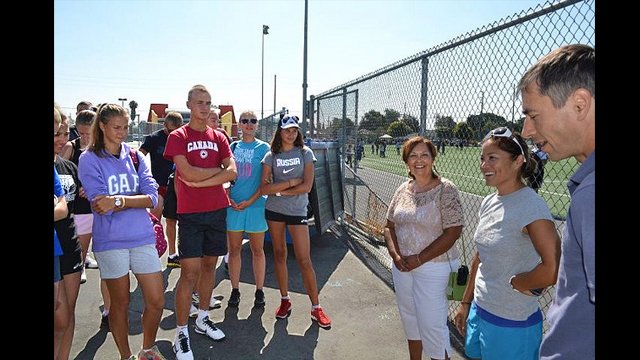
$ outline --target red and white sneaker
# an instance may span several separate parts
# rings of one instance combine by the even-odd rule
[[[276,318],[278,318],[283,319],[288,317],[291,313],[291,305],[292,307],[290,300],[286,299],[281,299],[281,303],[279,307],[277,308],[276,313]]]
[[[311,312],[311,316],[312,320],[316,321],[320,327],[327,328],[331,327],[331,321],[327,315],[326,315],[321,307],[314,309]]]

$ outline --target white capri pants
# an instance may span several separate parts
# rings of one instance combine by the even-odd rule
[[[407,340],[421,340],[424,354],[429,358],[440,359],[445,359],[445,349],[447,354],[451,355],[451,346],[447,324],[448,308],[448,300],[446,296],[446,289],[449,275],[452,269],[457,270],[459,266],[459,259],[454,259],[450,262],[428,262],[409,272],[400,272],[393,263],[392,270],[396,299]]]

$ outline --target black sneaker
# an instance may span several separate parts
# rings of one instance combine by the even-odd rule
[[[238,307],[238,306],[240,302],[240,294],[239,289],[237,289],[233,288],[230,297],[228,301],[228,306],[233,307]]]
[[[266,302],[265,301],[265,297],[264,293],[262,289],[256,289],[255,294],[254,306],[259,307],[264,307]]]
[[[102,315],[101,318],[101,322],[100,327],[105,329],[106,331],[110,331],[109,320],[108,314],[106,315]]]
[[[173,257],[167,257],[167,267],[176,268],[180,268],[181,265],[180,264],[179,256],[177,255]]]

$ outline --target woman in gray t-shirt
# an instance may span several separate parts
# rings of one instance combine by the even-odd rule
[[[298,117],[286,115],[281,120],[271,143],[271,151],[267,153],[262,161],[261,194],[268,196],[265,206],[265,214],[273,247],[276,276],[281,295],[281,303],[276,312],[276,318],[287,318],[291,311],[291,302],[288,294],[287,249],[285,238],[286,229],[290,233],[297,261],[302,275],[303,283],[311,301],[311,318],[318,322],[319,326],[326,328],[331,327],[331,321],[319,304],[319,294],[315,272],[310,255],[310,240],[307,215],[308,194],[311,190],[314,178],[314,163],[316,159],[312,150],[304,145],[298,122]]]
[[[461,334],[466,335],[465,352],[469,357],[487,360],[495,359],[538,360],[542,334],[542,317],[537,298],[545,288],[556,283],[560,254],[560,241],[548,207],[542,198],[531,188],[524,183],[525,178],[530,185],[536,164],[521,136],[503,127],[492,130],[483,141],[480,168],[488,186],[494,187],[498,190],[484,198],[479,211],[479,223],[473,238],[478,249],[472,261],[470,279],[454,321]]]

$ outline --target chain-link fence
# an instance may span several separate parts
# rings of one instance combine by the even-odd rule
[[[516,86],[522,75],[537,59],[559,46],[574,43],[595,45],[595,0],[578,1],[549,2],[501,20],[368,74],[311,98],[309,133],[313,138],[338,140],[345,161],[344,182],[345,210],[352,225],[362,230],[363,242],[384,263],[391,264],[383,244],[383,228],[385,224],[387,206],[396,188],[407,179],[407,171],[400,154],[403,141],[415,134],[423,135],[438,144],[437,170],[444,177],[454,182],[461,192],[466,225],[458,247],[464,254],[464,262],[469,264],[475,249],[472,239],[478,220],[477,214],[482,198],[494,190],[486,186],[479,170],[480,142],[489,130],[501,126],[520,132],[522,128],[521,101]],[[564,224],[569,202],[566,182],[578,165],[574,159],[546,163],[544,182],[539,192],[549,205],[559,231]],[[541,306],[545,312],[554,292],[553,288],[540,298]],[[456,311],[458,304],[452,302],[450,312]]]

